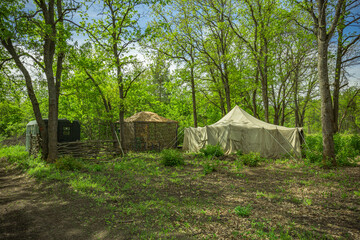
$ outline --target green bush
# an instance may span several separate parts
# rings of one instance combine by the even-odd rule
[[[72,171],[76,170],[80,170],[84,167],[82,162],[81,161],[70,156],[63,156],[65,157],[58,158],[55,163],[56,168],[60,169],[61,170]]]
[[[317,151],[313,151],[307,150],[305,152],[306,157],[310,163],[320,163],[322,160],[322,153]]]
[[[336,157],[337,164],[340,166],[350,166],[354,165],[354,158],[360,154],[360,137],[356,134],[354,135],[336,134],[334,136],[334,146]],[[306,143],[303,147],[305,155],[307,159],[310,163],[314,163],[322,165],[323,164],[322,152],[323,148],[322,143],[322,137],[319,133],[318,135],[310,135],[305,138]],[[324,163],[329,165],[330,163]]]
[[[182,153],[174,149],[164,149],[161,153],[162,164],[165,166],[176,166],[183,165],[184,163],[184,159]]]
[[[27,169],[29,166],[29,161],[33,159],[33,156],[30,156],[28,152],[26,150],[25,146],[15,145],[16,146],[11,146],[7,147],[3,146],[4,147],[0,147],[0,158],[4,158],[11,163],[16,163],[18,166],[19,167],[23,169]]]
[[[360,153],[360,136],[357,134],[353,134],[352,136],[351,134],[350,143],[351,146],[355,151],[358,156]]]
[[[206,157],[210,156],[213,157],[211,156],[219,157],[224,155],[224,153],[220,146],[221,145],[206,145],[206,147],[201,149],[200,150],[201,153]]]
[[[309,148],[310,149],[313,151],[322,152],[323,148],[322,142],[322,138],[321,134],[317,134],[315,135],[306,135],[305,138],[306,144],[307,145],[303,146],[303,149]]]
[[[236,151],[235,155],[240,156],[244,155],[243,154],[242,149],[241,151],[240,149]]]
[[[244,164],[245,165],[251,167],[255,167],[259,165],[259,164],[263,159],[262,157],[261,159],[260,153],[256,152],[249,152],[251,153],[241,155],[240,158],[240,160],[242,160]]]
[[[246,217],[250,216],[252,208],[250,204],[249,204],[245,206],[239,206],[235,207],[234,211],[237,215],[242,217]]]
[[[203,172],[205,175],[213,172],[217,170],[219,166],[220,163],[219,160],[215,161],[211,160],[207,160],[203,165],[202,163],[203,168]]]

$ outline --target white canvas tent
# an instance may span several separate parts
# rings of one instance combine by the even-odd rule
[[[209,126],[194,128],[185,128],[184,133],[184,138],[183,149],[187,151],[196,152],[207,145],[215,145],[219,144],[225,151],[226,155],[240,150],[244,153],[255,152],[259,152],[262,157],[271,158],[277,158],[291,154],[293,156],[301,157],[301,136],[302,128],[288,128],[267,123],[255,118],[236,105],[230,112],[217,122]]]

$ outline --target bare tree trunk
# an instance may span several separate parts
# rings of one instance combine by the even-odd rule
[[[277,107],[275,103],[274,108],[274,118],[273,122],[274,120],[273,124],[278,125],[279,125],[279,110],[278,105]]]
[[[228,80],[229,79],[225,79],[224,87],[225,93],[226,104],[227,108],[227,112],[230,112],[231,110],[231,104],[230,93],[230,89]],[[225,77],[227,78],[227,76]]]
[[[298,98],[298,69],[295,70],[294,83],[294,101],[295,109],[294,113],[295,117],[295,125],[296,127],[300,127],[299,113]]]
[[[318,73],[321,101],[321,121],[322,125],[323,145],[323,160],[325,164],[327,161],[331,161],[332,165],[336,166],[334,143],[333,136],[334,132],[333,127],[334,118],[333,114],[332,101],[330,92],[330,88],[328,76],[328,41],[326,29],[325,27],[320,27],[318,30]],[[325,14],[323,14],[323,17],[319,19],[320,21],[320,26],[326,26]]]
[[[261,79],[262,97],[264,109],[265,119],[266,122],[269,122],[269,109],[268,90],[268,79],[267,70],[268,72],[267,65],[267,46],[266,39],[264,39],[264,46],[261,48],[260,53],[261,59],[264,61],[258,60],[258,67],[260,71]],[[263,65],[263,67],[260,66]]]
[[[257,85],[259,81],[259,71],[257,67],[255,77],[255,88],[252,93],[252,97],[253,113],[254,117],[259,118],[257,111],[257,103],[256,99],[257,95]]]
[[[285,99],[286,101],[286,90],[284,85],[283,92],[282,103],[281,114],[281,118],[280,125],[283,126],[284,126],[285,118],[285,114],[286,104]]]
[[[120,145],[121,149],[124,149],[124,136],[125,138],[124,131],[124,118],[125,112],[124,105],[123,100],[124,102],[124,90],[123,85],[122,76],[118,76],[119,80],[119,94],[120,98],[119,115],[120,133]]]
[[[335,75],[334,83],[333,98],[333,113],[334,117],[333,121],[334,129],[334,133],[338,132],[339,128],[338,127],[339,107],[340,84],[341,68],[342,62],[342,58],[341,56],[342,52],[341,47],[342,49],[342,40],[340,40],[340,33],[339,31],[339,36],[337,54],[336,60]],[[342,30],[341,32],[341,37],[342,35]]]
[[[342,9],[342,16],[339,19],[338,33],[337,50],[336,60],[335,73],[334,81],[333,100],[333,113],[334,117],[333,121],[334,127],[334,133],[338,132],[339,130],[339,104],[340,86],[341,70],[342,64],[343,50],[344,46],[343,41],[343,33],[345,21],[345,16],[344,18],[343,14],[345,14],[346,9],[346,5],[344,2]]]
[[[193,113],[194,127],[197,128],[197,117],[196,100],[195,84],[194,67],[194,61],[192,60],[190,68],[191,78],[191,85],[192,97]]]

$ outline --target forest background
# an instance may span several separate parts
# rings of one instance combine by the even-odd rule
[[[52,162],[56,157],[56,151],[51,151],[56,145],[56,122],[58,118],[81,121],[82,139],[95,139],[114,138],[116,120],[120,122],[120,129],[125,118],[139,111],[151,111],[179,122],[179,133],[186,127],[204,126],[216,122],[237,104],[250,114],[264,121],[289,127],[304,127],[305,134],[324,133],[325,123],[331,123],[325,132],[331,137],[336,133],[358,133],[360,129],[360,107],[358,66],[360,57],[359,46],[360,33],[359,22],[360,3],[356,0],[322,1],[287,1],[267,0],[245,1],[221,0],[205,1],[191,0],[157,1],[131,0],[75,1],[59,0],[9,1],[1,2],[0,35],[0,137],[25,135],[25,126],[31,120],[36,119],[40,127],[44,125],[42,118],[49,118],[49,131],[42,133],[44,156]],[[321,65],[321,60],[326,58],[326,64]],[[324,148],[329,145],[324,137]]]

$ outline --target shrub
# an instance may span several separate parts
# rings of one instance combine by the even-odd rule
[[[243,154],[242,150],[238,149],[240,150],[237,150],[235,154],[238,156],[242,156]]]
[[[336,157],[337,164],[340,166],[350,166],[354,165],[353,159],[360,154],[360,136],[356,135],[334,134],[334,146]],[[318,135],[314,135],[306,136],[306,142],[307,144],[303,146],[304,152],[308,161],[311,163],[315,163],[324,166],[331,165],[330,161],[323,163],[322,152],[323,149],[322,144],[322,137],[319,133]]]
[[[320,163],[322,160],[322,153],[320,152],[308,150],[306,150],[305,153],[306,153],[306,157],[310,163]]]
[[[357,134],[353,134],[355,135],[351,135],[350,142],[351,147],[355,150],[356,154],[359,155],[360,153],[360,136]]]
[[[235,207],[234,211],[237,215],[242,217],[246,217],[250,216],[252,208],[250,204],[249,204],[245,206],[239,206]]]
[[[318,134],[314,135],[307,135],[305,138],[306,144],[303,148],[303,149],[307,148],[312,150],[313,151],[322,152],[323,148],[322,143],[322,138],[321,134]]]
[[[260,153],[251,152],[247,154],[244,154],[239,158],[243,161],[244,165],[251,167],[255,167],[259,165],[259,162],[263,160],[260,155]]]
[[[181,152],[178,151],[173,149],[165,149],[161,152],[162,164],[165,166],[174,166],[183,165],[184,163],[184,159]]]
[[[29,155],[24,146],[16,145],[14,146],[4,147],[0,147],[0,158],[4,158],[11,163],[12,163],[16,164],[18,168],[26,170],[27,169],[32,165],[34,161],[37,161],[34,157]]]
[[[220,146],[221,145],[206,145],[206,147],[201,149],[200,150],[201,153],[206,157],[210,156],[213,157],[211,156],[219,157],[224,155],[224,153]]]
[[[76,170],[80,170],[84,167],[82,162],[81,161],[70,156],[63,156],[65,157],[58,158],[55,163],[56,168],[60,169],[61,170],[72,171]]]
[[[219,166],[220,162],[218,161],[220,160],[214,161],[209,160],[207,161],[202,165],[203,167],[203,172],[205,175],[213,172],[216,171]]]
[[[6,159],[10,162],[12,163],[20,161],[25,161],[29,158],[29,154],[26,150],[24,146],[16,145],[14,146],[5,147],[0,147],[0,158],[2,158],[2,157]]]

